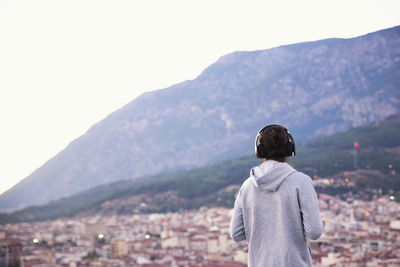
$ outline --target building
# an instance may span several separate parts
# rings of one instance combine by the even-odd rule
[[[113,257],[118,257],[122,256],[127,255],[128,251],[127,247],[127,243],[123,240],[117,239],[115,239],[110,242],[110,256]]]
[[[22,250],[23,247],[21,242],[19,240],[13,239],[1,239],[0,242],[0,267],[13,267],[20,266],[20,258]]]

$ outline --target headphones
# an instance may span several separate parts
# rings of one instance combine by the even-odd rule
[[[263,146],[260,141],[262,132],[270,128],[277,126],[282,127],[285,131],[287,135],[288,141],[288,145],[285,152],[286,152],[286,156],[295,156],[296,153],[294,140],[292,136],[288,130],[284,127],[280,125],[274,124],[263,127],[258,133],[255,140],[255,153],[258,159],[259,158],[267,158],[267,151],[264,150]]]

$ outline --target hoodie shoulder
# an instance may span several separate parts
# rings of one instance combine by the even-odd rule
[[[248,177],[242,184],[240,190],[241,191],[242,191],[246,190],[251,182],[251,177]]]
[[[297,170],[296,171],[293,175],[296,176],[301,177],[299,178],[307,180],[312,180],[310,176],[304,173]]]
[[[296,170],[293,174],[288,177],[292,184],[296,184],[300,185],[306,183],[312,183],[312,181],[311,177],[304,173]]]

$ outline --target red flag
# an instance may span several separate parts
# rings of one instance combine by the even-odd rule
[[[354,147],[356,148],[360,148],[360,146],[358,142],[356,141],[354,141]]]

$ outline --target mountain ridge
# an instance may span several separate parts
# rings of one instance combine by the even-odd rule
[[[245,52],[235,52],[222,57],[203,71],[196,79],[183,82],[164,89],[145,93],[94,125],[82,136],[71,142],[66,148],[21,182],[0,196],[0,210],[10,210],[33,204],[40,204],[105,183],[175,170],[192,168],[217,161],[251,153],[251,144],[258,129],[268,123],[280,123],[288,127],[299,142],[319,136],[330,134],[380,119],[400,111],[400,45],[400,26],[392,28],[349,39],[330,39],[276,47],[271,49]]]

